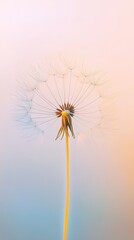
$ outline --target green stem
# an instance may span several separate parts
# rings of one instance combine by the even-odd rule
[[[63,233],[63,240],[66,240],[67,239],[68,223],[69,206],[69,148],[68,139],[68,135],[67,133],[65,134],[66,138],[66,193],[65,202],[64,217]]]

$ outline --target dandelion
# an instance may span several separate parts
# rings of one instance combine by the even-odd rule
[[[70,65],[68,61],[59,61],[57,66],[51,64],[50,69],[44,70],[44,68],[41,70],[39,66],[34,72],[34,74],[28,74],[28,80],[21,89],[20,98],[21,102],[20,107],[20,115],[19,122],[23,123],[26,129],[30,132],[34,129],[39,132],[45,134],[51,129],[51,131],[55,140],[65,138],[66,160],[66,186],[65,207],[64,211],[63,234],[63,240],[67,240],[68,222],[69,209],[70,179],[69,166],[70,162],[69,145],[69,137],[76,138],[81,131],[89,131],[100,126],[102,119],[100,106],[101,102],[101,97],[97,89],[98,81],[96,72],[89,73],[84,66],[80,67],[76,67],[75,63]]]

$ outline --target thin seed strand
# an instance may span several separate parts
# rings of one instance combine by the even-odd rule
[[[70,69],[70,73],[69,82],[69,88],[68,99],[68,103],[70,99],[71,84],[72,80],[72,69]]]
[[[78,99],[78,100],[75,104],[76,107],[84,101],[90,96],[91,98],[91,94],[92,94],[95,87],[94,86],[92,87],[90,92],[85,96],[86,92],[90,89],[91,85],[90,86],[89,85],[83,94],[82,97]],[[84,99],[83,100],[83,98],[84,98]]]
[[[63,103],[60,93],[56,79],[55,75],[54,77],[55,83],[58,94],[61,102],[63,105]]]
[[[57,104],[59,105],[59,103],[55,97],[55,96],[48,85],[47,82],[45,83],[49,90],[49,91]]]
[[[44,98],[44,96],[42,96],[40,92],[37,90],[36,89],[36,93],[40,99],[47,103],[47,104],[55,109],[56,107],[53,103],[48,100],[49,99]]]
[[[74,100],[73,104],[74,106],[77,100],[79,96],[80,98],[80,95],[82,92],[85,85],[83,83],[82,87],[78,93],[75,99]]]
[[[55,111],[55,108],[49,108],[41,104],[39,103],[41,102],[37,103],[39,102],[35,102],[34,98],[32,102],[33,102],[33,105],[37,105],[37,108],[39,105],[40,108],[50,110],[52,113],[52,110]]]
[[[90,105],[96,102],[100,97],[99,95],[98,97],[94,99],[94,100],[83,106],[76,109],[82,109],[88,106],[89,105]]]

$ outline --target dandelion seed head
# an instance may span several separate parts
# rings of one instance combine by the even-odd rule
[[[53,136],[57,136],[56,139],[60,137],[63,138],[66,132],[69,136],[75,137],[79,137],[80,132],[87,133],[91,130],[96,128],[97,129],[101,126],[104,119],[103,116],[103,109],[106,107],[102,107],[102,102],[106,99],[100,90],[100,84],[99,80],[101,77],[101,82],[103,83],[101,74],[96,71],[89,71],[84,64],[77,66],[73,60],[73,64],[70,64],[68,58],[67,60],[63,59],[64,60],[59,59],[56,63],[50,63],[48,68],[46,71],[46,66],[42,66],[38,65],[32,73],[28,74],[24,82],[24,86],[21,87],[19,91],[20,99],[20,112],[19,110],[20,116],[19,121],[27,126],[25,127],[31,132],[36,128],[38,128],[40,132],[44,134],[45,137],[48,132],[52,132]]]

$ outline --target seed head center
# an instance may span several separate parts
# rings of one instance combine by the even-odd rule
[[[59,106],[56,110],[56,115],[58,118],[61,117],[61,126],[58,132],[56,139],[60,137],[60,135],[62,139],[64,135],[64,134],[68,136],[69,136],[69,130],[73,138],[75,137],[73,130],[72,119],[74,115],[74,106],[68,103],[63,103],[65,104],[59,105]]]
[[[61,111],[63,112],[61,113],[63,117],[69,116],[70,115],[70,111],[68,110],[63,110],[65,111]]]

